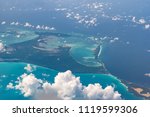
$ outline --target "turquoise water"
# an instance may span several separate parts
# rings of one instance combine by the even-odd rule
[[[95,59],[94,51],[97,47],[100,44],[98,43],[94,40],[90,39],[87,35],[76,34],[74,33],[70,33],[68,36],[68,37],[57,35],[53,35],[53,36],[50,35],[42,39],[43,40],[47,43],[41,43],[39,44],[41,48],[41,49],[50,50],[56,49],[56,47],[61,46],[68,46],[72,48],[70,50],[69,53],[74,60],[79,63],[85,66],[96,67],[102,66],[102,62],[101,64],[98,60]]]
[[[27,98],[23,97],[23,96],[20,91],[14,90],[10,90],[6,89],[6,87],[10,82],[14,82],[18,80],[16,79],[23,74],[28,72],[23,68],[28,65],[25,63],[13,63],[4,62],[0,63],[0,99],[14,99],[12,100],[19,99],[21,100],[26,99],[32,99],[32,97]],[[110,85],[114,86],[116,91],[117,91],[121,94],[123,99],[141,99],[128,92],[128,91],[126,87],[116,78],[115,77],[110,75],[96,74],[74,74],[76,77],[79,76],[82,84],[86,86],[89,84],[100,83],[102,86],[104,88],[109,85]],[[54,78],[57,74],[59,72],[51,69],[50,69],[38,66],[34,66],[37,68],[31,73],[35,74],[36,78],[48,81],[48,82],[52,83],[54,82]]]
[[[36,34],[35,33],[34,31],[19,27],[19,28],[12,26],[1,26],[0,29],[0,39],[2,42],[3,43],[7,46],[8,45],[19,43],[31,40],[36,38],[40,36]]]
[[[43,42],[45,43],[39,42],[39,49],[46,50],[52,50],[52,51],[58,47],[59,46],[67,46],[71,47],[70,52],[69,52],[73,59],[77,62],[85,66],[96,67],[98,67],[102,65],[99,61],[95,59],[94,51],[97,47],[100,44],[95,41],[91,39],[86,35],[71,33],[68,37],[57,35],[53,35],[45,36],[45,37],[41,39],[45,41]],[[7,26],[2,26],[0,29],[0,41],[7,46],[13,44],[20,43],[38,38],[40,35],[39,36],[36,32],[36,30],[24,28],[20,26],[17,27],[13,26],[9,26],[5,25]]]
[[[86,85],[91,84],[89,83],[93,84],[96,83],[100,83],[102,86],[104,88],[109,85],[114,86],[116,91],[117,91],[123,96],[120,96],[124,99],[129,100],[141,99],[137,97],[129,92],[126,86],[120,82],[117,78],[111,75],[101,74],[93,74],[95,75],[91,74],[77,74],[80,76],[81,80],[82,83]]]

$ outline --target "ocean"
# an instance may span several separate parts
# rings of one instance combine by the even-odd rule
[[[28,72],[23,68],[28,65],[25,63],[16,63],[14,62],[10,63],[6,62],[2,62],[1,64],[0,62],[0,71],[1,69],[0,76],[0,82],[1,86],[0,91],[1,96],[0,97],[1,100],[17,100],[32,99],[32,97],[25,98],[21,92],[17,90],[9,90],[6,88],[9,83],[17,81],[17,78],[21,76],[22,74],[27,73],[28,75]],[[89,84],[91,84],[100,83],[102,86],[104,88],[109,85],[113,86],[121,95],[122,99],[130,100],[141,99],[128,91],[127,87],[123,84],[115,77],[111,75],[101,74],[73,74],[77,77],[80,77],[80,80],[82,84],[86,86]],[[50,69],[38,66],[36,66],[36,70],[32,72],[36,77],[36,78],[44,80],[50,82],[48,83],[53,83],[54,81],[55,76],[58,74],[58,71],[57,71]]]
[[[76,76],[80,76],[81,82],[85,85],[98,82],[104,87],[112,84],[118,92],[122,94],[123,99],[140,99],[126,89],[128,88],[119,81],[123,80],[145,88],[150,88],[150,78],[144,75],[150,72],[150,47],[149,45],[150,29],[149,0],[142,1],[138,0],[129,1],[111,0],[87,0],[70,2],[68,6],[68,0],[60,1],[61,0],[51,1],[43,0],[26,2],[26,0],[19,1],[14,3],[10,0],[7,0],[0,3],[0,40],[10,51],[7,53],[0,53],[0,79],[1,83],[0,88],[1,95],[0,99],[26,99],[18,91],[6,90],[6,86],[11,80],[15,80],[25,72],[24,68],[28,62],[37,65],[37,70],[33,72],[37,78],[44,79],[44,78],[50,82],[53,82],[54,78],[58,72],[63,72],[69,69],[73,71]],[[59,55],[53,56],[48,50],[54,49],[58,46],[62,46],[65,42],[65,47],[72,46],[69,53],[61,53],[62,60],[57,56]],[[101,44],[102,50],[98,61],[95,60],[93,52],[99,44]],[[42,27],[53,27],[57,30],[51,31],[43,30]],[[42,73],[49,74],[51,75],[48,77],[43,77]],[[23,26],[27,23],[33,25],[28,27]],[[39,50],[35,47],[40,47],[46,51]],[[18,25],[11,25],[14,21]],[[35,29],[39,25],[42,29]],[[44,32],[48,33],[46,37],[43,32]],[[48,38],[54,39],[52,40],[54,41],[46,39]],[[66,35],[59,36],[64,33]],[[7,24],[2,25],[2,22]],[[2,38],[4,34],[6,37]],[[18,38],[20,35],[24,36]],[[41,39],[44,43],[40,42]]]

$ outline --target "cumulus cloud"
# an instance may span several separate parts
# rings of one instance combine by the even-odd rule
[[[145,27],[145,29],[149,29],[150,28],[150,24],[146,24]]]
[[[110,43],[113,43],[119,40],[118,36],[117,38],[116,36],[115,38],[110,40]]]
[[[36,78],[34,74],[24,74],[18,78],[18,82],[14,87],[10,82],[7,87],[8,88],[12,89],[13,88],[17,90],[20,90],[22,94],[26,97],[32,97],[35,99],[61,99],[66,100],[81,99],[94,100],[111,99],[109,100],[121,99],[121,94],[120,94],[116,91],[113,90],[115,89],[111,86],[107,86],[107,87],[103,89],[101,85],[97,83],[95,84],[89,84],[88,86],[84,86],[80,81],[80,78],[73,75],[71,71],[68,70],[68,71],[62,73],[58,73],[58,74],[55,78],[54,83],[52,83],[52,84],[46,81],[39,79]]]
[[[11,22],[10,25],[14,25],[17,26],[21,23],[17,22]]]
[[[20,38],[22,36],[20,35],[16,35],[17,38]]]
[[[55,27],[51,27],[50,30],[53,31],[57,29]]]
[[[38,25],[34,28],[42,30],[48,30],[52,31],[56,30],[54,27],[50,27],[42,25],[43,26]]]
[[[3,43],[1,41],[0,44],[0,52],[4,52],[5,51],[5,47]]]
[[[132,22],[136,23],[136,17],[132,17]]]
[[[144,75],[148,77],[150,77],[150,73],[145,73]]]
[[[150,27],[149,26],[149,25],[145,23],[147,22],[144,18],[136,19],[136,17],[132,17],[132,22],[136,23],[137,24],[142,24],[140,25],[146,24],[145,27],[145,29]]]
[[[121,18],[117,16],[115,16],[111,18],[113,19],[111,20],[116,21],[121,20]]]
[[[10,25],[15,25],[15,22],[11,22]]]
[[[59,97],[63,99],[76,99],[83,98],[82,87],[83,89],[82,83],[81,85],[79,77],[75,77],[72,73],[71,71],[67,71],[64,73],[57,73],[59,74],[55,77],[55,81],[52,85],[54,88],[55,89],[57,90],[58,94]]]
[[[32,28],[33,29],[34,28],[40,30],[44,30],[53,31],[57,29],[55,27],[51,27],[43,25],[38,25],[36,26],[28,22],[23,23],[17,22],[13,22],[15,21],[8,23],[10,26],[22,26],[28,28]],[[0,23],[1,25],[5,25],[7,23],[4,21]],[[18,38],[20,38],[20,35],[15,36]],[[1,36],[3,36],[2,34]]]
[[[14,87],[12,83],[10,83],[7,85],[7,89],[14,89]]]
[[[141,18],[143,19],[139,19],[139,23],[141,24],[145,24],[146,23],[145,19]]]
[[[38,25],[37,24],[36,29],[41,29],[41,27],[42,26]]]
[[[95,17],[90,16],[86,15],[82,15],[78,13],[76,13],[72,11],[69,11],[69,9],[65,15],[66,15],[66,18],[73,19],[77,21],[78,23],[83,24],[87,26],[97,26],[97,18]]]
[[[34,66],[29,65],[31,64],[26,64],[28,65],[23,68],[28,72],[31,72],[35,70],[37,68]]]
[[[39,87],[40,89],[42,82],[43,84],[42,80],[36,78],[33,74],[27,75],[28,74],[24,74],[20,77],[19,82],[19,84],[14,87],[19,90],[20,90],[25,97],[31,96],[35,94],[40,90]]]
[[[32,27],[32,25],[30,23],[26,22],[24,26],[25,27]]]
[[[2,23],[1,21],[1,25],[5,25],[6,23],[4,20]]]
[[[101,85],[97,83],[97,84],[92,85],[94,84],[89,84],[88,87],[85,87],[84,92],[87,96],[88,99],[95,100],[93,99],[99,100],[100,99],[107,100],[116,99],[114,100],[121,99],[121,95],[116,91],[113,90],[115,89],[111,86],[108,86],[104,89],[103,90]]]

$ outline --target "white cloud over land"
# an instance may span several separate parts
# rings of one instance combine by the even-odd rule
[[[81,99],[90,100],[117,100],[121,99],[121,94],[119,94],[117,90],[116,92],[112,86],[107,86],[107,87],[103,89],[101,85],[99,83],[93,84],[89,84],[88,86],[84,86],[80,81],[80,78],[73,75],[71,71],[68,70],[68,71],[60,73],[55,77],[54,83],[50,83],[46,81],[39,79],[36,78],[34,74],[24,74],[18,78],[17,84],[13,86],[12,85],[10,82],[7,87],[8,89],[12,89],[20,90],[22,94],[26,97],[33,97],[33,99],[50,99],[48,100],[54,99],[73,100]]]

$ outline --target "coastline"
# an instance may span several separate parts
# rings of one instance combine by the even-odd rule
[[[150,100],[150,88],[146,88],[142,86],[138,85],[134,83],[123,80],[121,80],[123,83],[127,85],[129,92],[131,92],[135,94],[135,95],[143,98],[147,100]]]

